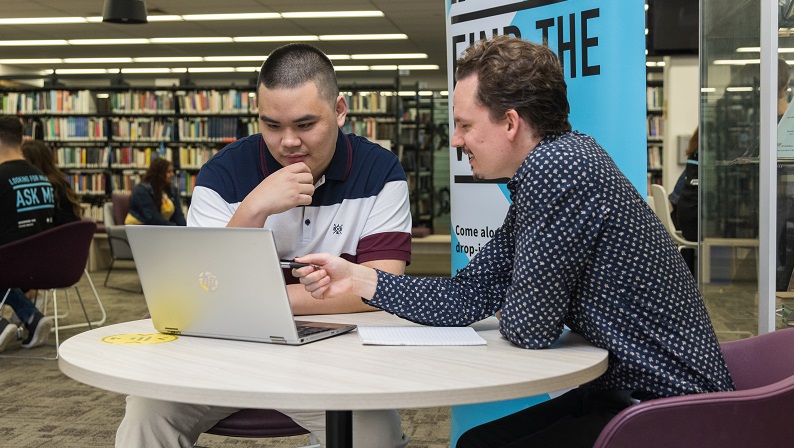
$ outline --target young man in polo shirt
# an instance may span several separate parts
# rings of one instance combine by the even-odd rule
[[[204,166],[198,176],[188,216],[188,226],[266,227],[273,230],[281,259],[289,259],[316,251],[330,252],[357,263],[395,274],[402,274],[410,257],[410,214],[405,174],[394,154],[360,137],[340,132],[347,113],[347,103],[339,92],[332,64],[320,50],[306,44],[290,44],[275,50],[262,66],[257,85],[260,134],[240,139],[223,149]],[[201,433],[239,409],[167,402],[128,396],[126,415],[117,433],[116,447],[192,447]],[[353,412],[354,444],[358,446],[405,447],[407,443],[397,410]],[[351,295],[335,303],[314,300],[299,284],[291,284],[288,290],[294,314],[350,313],[375,310]],[[311,411],[280,410],[316,435],[321,443],[325,444],[325,414],[323,410]],[[292,283],[296,280],[287,272],[285,277]]]

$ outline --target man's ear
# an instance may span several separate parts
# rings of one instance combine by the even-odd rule
[[[345,98],[343,95],[339,95],[336,100],[335,106],[335,110],[337,121],[338,127],[344,126],[346,118],[346,115],[348,111],[348,106]]]
[[[509,109],[505,114],[506,130],[508,137],[511,141],[515,139],[521,126],[527,124],[522,122],[521,118],[517,112],[517,111],[513,109]]]

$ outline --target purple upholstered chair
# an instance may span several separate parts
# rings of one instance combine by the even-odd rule
[[[57,302],[55,290],[73,287],[85,273],[90,283],[103,314],[104,322],[104,310],[86,268],[90,247],[96,227],[95,222],[83,220],[64,224],[16,241],[0,246],[0,263],[3,267],[0,271],[0,300],[4,301],[9,288],[52,290],[53,297],[56,349],[55,360],[58,356],[59,332]],[[91,323],[86,313],[87,325]]]
[[[294,436],[308,434],[307,430],[297,424],[289,417],[277,411],[269,409],[244,409],[227,417],[219,422],[206,433],[231,437],[256,438],[269,438]]]
[[[629,407],[613,418],[601,433],[593,448],[651,448],[686,447],[709,448],[794,447],[789,431],[794,413],[794,327],[746,339],[721,344],[727,365],[736,385],[736,391],[693,395],[652,400]]]

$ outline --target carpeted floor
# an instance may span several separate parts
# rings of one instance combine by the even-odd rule
[[[124,396],[91,387],[72,380],[61,373],[55,360],[8,358],[0,358],[0,446],[7,448],[30,447],[65,448],[113,447],[116,429],[124,414]],[[443,448],[449,446],[449,408],[431,408],[401,410],[404,431],[411,437],[411,448]],[[142,293],[120,291],[102,287],[105,272],[93,272],[92,277],[107,312],[107,325],[139,318],[147,311]],[[297,447],[308,445],[308,436],[273,439],[236,439],[202,434],[198,444],[207,448],[234,447]],[[140,289],[135,269],[114,270],[110,280],[110,286],[119,286],[134,290]],[[24,351],[17,344],[6,349],[1,355],[54,356],[54,335],[44,347]],[[99,310],[93,299],[88,282],[83,278],[78,286],[93,321],[99,318]],[[86,321],[71,289],[73,307],[69,316],[61,321],[61,325]],[[60,337],[64,339],[85,329],[63,330]],[[59,310],[62,314],[67,300],[59,293]]]

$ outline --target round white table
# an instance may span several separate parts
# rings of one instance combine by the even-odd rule
[[[485,402],[535,395],[577,386],[599,377],[607,369],[607,351],[592,346],[578,335],[567,332],[548,350],[525,350],[512,345],[498,333],[496,320],[492,318],[472,325],[487,342],[486,346],[362,346],[357,334],[353,332],[302,346],[293,346],[182,336],[169,342],[149,343],[166,337],[157,333],[149,320],[134,321],[98,328],[73,336],[60,346],[59,368],[68,376],[83,383],[118,393],[174,401],[246,408],[323,409],[336,412],[332,418],[342,418],[342,428],[328,427],[329,448],[334,440],[352,441],[349,427],[351,410],[434,407]],[[414,324],[384,312],[302,317],[307,320],[386,326]]]

